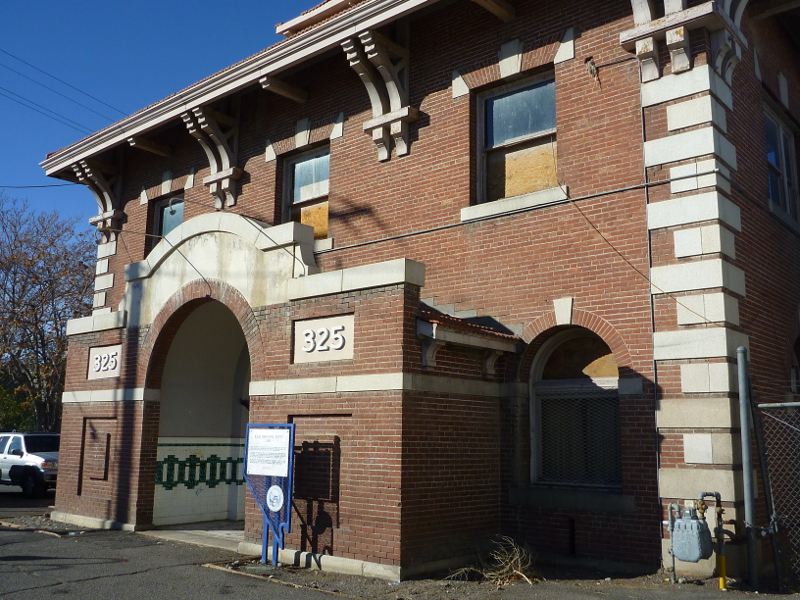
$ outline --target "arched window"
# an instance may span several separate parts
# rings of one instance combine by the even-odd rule
[[[532,483],[544,485],[614,489],[621,489],[620,438],[618,392],[618,366],[609,348],[596,334],[581,328],[573,328],[556,335],[543,345],[534,363],[531,396]]]

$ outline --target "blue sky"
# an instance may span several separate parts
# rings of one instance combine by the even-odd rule
[[[322,0],[252,0],[229,2],[201,0],[138,0],[131,2],[88,0],[69,2],[50,0],[0,0],[0,188],[10,197],[27,198],[36,210],[56,210],[67,217],[80,217],[79,228],[88,227],[85,222],[96,213],[96,201],[85,186],[15,189],[9,186],[36,186],[62,183],[46,177],[39,164],[48,153],[70,145],[85,136],[86,129],[94,132],[124,117],[120,113],[60,83],[11,56],[17,57],[129,115],[283,39],[275,34],[274,26],[300,14]],[[6,96],[35,103],[79,124],[64,125],[21,105]],[[99,115],[25,78],[31,78],[86,106]]]

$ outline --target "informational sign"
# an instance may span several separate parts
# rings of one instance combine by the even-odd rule
[[[291,531],[291,516],[294,443],[294,424],[248,424],[245,442],[244,477],[264,517],[262,543],[262,562],[267,563],[268,532],[272,531],[272,564],[277,565],[278,549],[284,547],[284,535]]]
[[[289,429],[274,427],[266,428],[254,427],[248,431],[248,441],[247,474],[252,475],[261,475],[275,477],[288,477],[291,454],[292,449],[289,442],[291,433]]]
[[[111,346],[95,347],[89,349],[89,360],[87,376],[88,380],[107,378],[119,377],[121,370],[121,345],[115,345]]]
[[[305,363],[322,362],[352,359],[354,355],[354,315],[350,314],[317,319],[298,321],[294,321],[294,340],[293,359],[294,363]]]

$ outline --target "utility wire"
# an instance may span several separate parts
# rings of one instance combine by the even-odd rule
[[[40,110],[6,94],[0,92],[0,96],[5,97],[21,105],[45,116],[63,125],[65,125],[74,129],[85,135],[92,132],[87,130],[81,126],[77,127],[66,122],[57,117]]]
[[[28,76],[23,73],[12,68],[4,64],[0,63],[0,66],[50,91],[75,104],[109,121],[114,121],[114,119],[103,114],[82,103],[77,101],[62,93]]]
[[[44,74],[74,90],[119,113],[124,116],[128,116],[128,114],[123,111],[108,104],[86,92],[39,68],[14,55],[7,51],[0,48],[0,52]]]
[[[39,104],[28,98],[1,86],[0,89],[1,90],[24,101],[34,105],[60,118],[86,130],[90,133],[92,132],[91,128],[87,127],[82,123],[79,123],[57,112]]]
[[[69,186],[82,185],[77,183],[66,183],[62,184],[55,184],[33,185],[18,185],[20,186],[12,185],[9,186],[5,185],[0,185],[0,189],[24,189],[45,188],[64,187]]]
[[[149,238],[156,238],[164,241],[193,268],[195,272],[199,275],[206,285],[208,289],[209,293],[207,297],[211,297],[213,294],[213,290],[209,282],[200,270],[184,255],[182,251],[168,240],[166,236],[144,232],[127,229],[109,229],[107,230],[118,234],[118,238],[121,238],[123,233],[139,235]],[[126,250],[127,252],[127,246],[125,243]],[[129,257],[130,259],[130,254],[128,251]]]
[[[0,90],[4,91],[22,100],[40,108],[69,122],[85,129],[91,133],[91,128],[87,127],[81,123],[73,120],[31,100],[4,87],[0,86]]]
[[[301,267],[303,272],[302,276],[307,276],[307,267],[294,253],[290,251],[284,246],[279,246],[278,243],[265,232],[263,227],[262,227],[256,223],[262,223],[262,221],[253,217],[240,213],[235,213],[240,216],[252,227],[258,231],[259,235],[263,236],[269,241],[291,256]],[[184,196],[182,200],[186,203],[198,205],[207,208],[211,208],[216,210],[214,206],[210,204],[188,199]],[[146,234],[152,237],[163,237],[153,234]]]

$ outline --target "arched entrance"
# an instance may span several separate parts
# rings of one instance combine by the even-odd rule
[[[209,299],[183,308],[191,311],[181,322],[165,356],[161,381],[161,396],[153,517],[153,524],[158,526],[219,520],[244,520],[245,487],[242,476],[243,443],[248,419],[248,391],[250,379],[250,361],[247,343],[239,323],[233,313],[222,303]],[[160,335],[169,335],[169,322]]]

